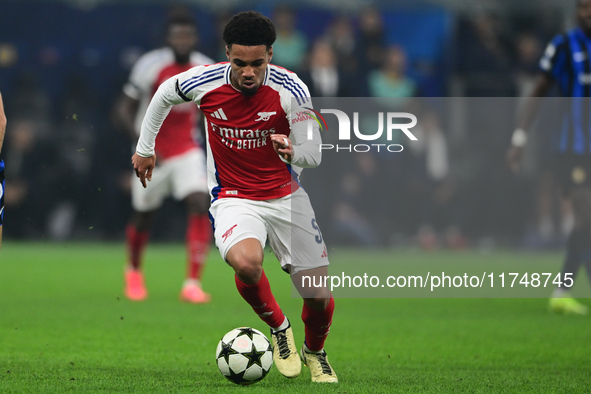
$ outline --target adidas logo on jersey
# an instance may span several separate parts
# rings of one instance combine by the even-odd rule
[[[211,116],[212,116],[218,119],[228,120],[222,108],[219,108],[219,109],[212,113]]]

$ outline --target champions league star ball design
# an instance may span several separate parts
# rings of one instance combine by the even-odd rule
[[[223,336],[217,346],[216,353],[216,360],[219,370],[226,378],[234,383],[242,385],[247,385],[255,383],[263,379],[269,371],[273,363],[272,352],[272,345],[264,334],[255,329],[246,327],[241,327],[232,330]]]

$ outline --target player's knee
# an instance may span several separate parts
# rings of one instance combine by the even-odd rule
[[[258,282],[262,276],[263,269],[262,266],[263,257],[261,253],[256,252],[246,253],[242,251],[239,253],[233,253],[228,256],[228,262],[232,267],[239,278],[246,283],[253,284]]]
[[[185,201],[186,208],[189,214],[203,214],[207,212],[209,208],[210,204],[209,199],[209,195],[206,193],[199,192],[197,193],[193,193],[186,197],[184,201]]]
[[[262,266],[264,257],[264,253],[259,241],[254,238],[247,238],[232,246],[227,253],[225,257],[228,264],[234,269],[236,274],[243,282],[251,284],[257,283],[260,279],[262,275]]]
[[[138,212],[136,211],[133,216],[132,221],[133,224],[138,231],[149,231],[151,228],[153,222],[154,212]]]
[[[231,265],[234,269],[237,276],[244,282],[250,284],[254,284],[259,282],[262,276],[262,265],[251,262],[247,260],[241,260]]]

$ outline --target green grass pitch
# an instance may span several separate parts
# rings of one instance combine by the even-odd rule
[[[591,317],[550,315],[544,298],[337,298],[333,326],[325,348],[341,382],[337,385],[312,385],[307,368],[298,379],[287,380],[274,368],[262,382],[246,387],[237,387],[222,377],[215,364],[214,354],[217,343],[224,333],[237,326],[251,326],[268,333],[267,329],[239,296],[234,286],[232,273],[213,248],[204,275],[204,288],[212,294],[214,300],[208,305],[182,305],[177,299],[184,274],[185,251],[182,245],[150,245],[146,255],[145,272],[150,297],[143,303],[132,303],[122,296],[124,249],[121,244],[37,244],[5,242],[0,253],[0,392],[251,392],[255,393],[304,392],[352,393],[427,392],[588,392],[591,385]],[[330,258],[362,263],[387,258],[394,267],[398,260],[410,264],[449,258],[471,261],[500,258],[531,261],[545,266],[559,266],[560,254],[522,254],[506,252],[484,256],[476,252],[450,253],[334,251]],[[270,253],[264,266],[278,301],[292,322],[297,342],[303,341],[300,299],[292,298],[288,279]]]

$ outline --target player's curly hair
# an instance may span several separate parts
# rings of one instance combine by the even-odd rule
[[[223,38],[229,48],[233,44],[251,46],[265,45],[269,49],[275,41],[276,37],[276,30],[271,20],[258,12],[250,11],[246,11],[234,15],[229,22],[225,25],[223,33]]]

